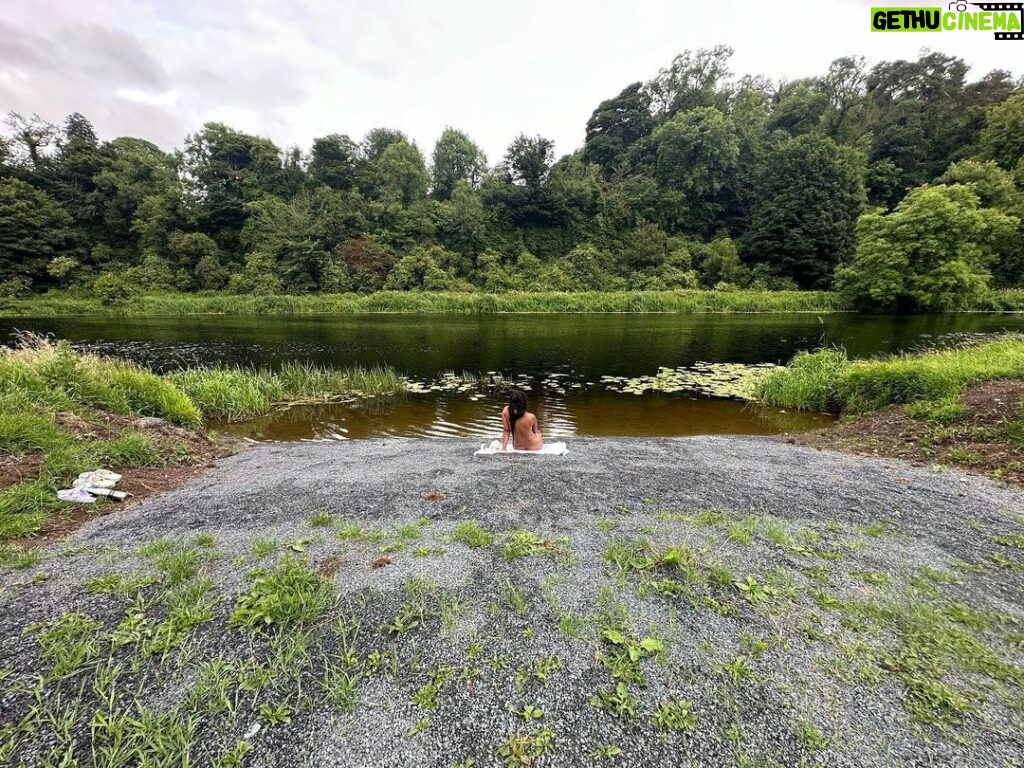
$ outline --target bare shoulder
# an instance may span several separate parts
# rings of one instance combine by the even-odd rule
[[[528,425],[532,425],[537,423],[537,419],[535,415],[531,412],[527,412],[524,416],[524,423]]]

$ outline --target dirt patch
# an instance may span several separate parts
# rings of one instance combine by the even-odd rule
[[[157,442],[176,449],[187,457],[187,463],[176,463],[153,467],[129,467],[118,465],[106,467],[124,477],[117,488],[132,495],[123,502],[101,500],[92,505],[66,504],[58,514],[53,514],[44,528],[34,535],[15,539],[7,539],[7,543],[29,548],[42,546],[64,537],[98,516],[112,514],[130,507],[146,498],[177,488],[214,466],[216,461],[240,450],[243,444],[234,439],[222,437],[214,440],[203,433],[191,431],[166,423],[147,430]],[[0,458],[0,490],[38,477],[43,455],[40,451],[20,457],[7,456]],[[110,418],[107,426],[109,437],[121,434],[113,424],[123,420],[131,428],[138,428],[138,420],[115,416]]]
[[[838,450],[857,455],[898,458],[918,465],[931,466],[946,466],[1024,486],[1024,444],[1012,437],[1014,425],[1019,422],[1024,401],[1024,381],[1002,380],[971,385],[960,398],[967,412],[945,424],[909,416],[904,407],[896,406],[840,422],[826,429],[789,438],[789,443]]]
[[[445,494],[436,492],[432,492],[427,494],[422,497],[424,501],[429,502],[436,503],[445,502],[449,497]]]

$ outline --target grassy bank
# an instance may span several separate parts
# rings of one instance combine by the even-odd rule
[[[46,527],[55,512],[69,507],[57,501],[54,493],[82,472],[100,466],[122,469],[185,466],[207,458],[212,448],[201,428],[208,419],[235,419],[262,414],[291,403],[329,401],[397,393],[404,388],[404,381],[388,370],[331,370],[303,365],[289,365],[277,372],[236,369],[199,369],[162,377],[126,361],[78,354],[65,343],[56,344],[30,337],[19,348],[0,351],[0,538],[33,534]],[[150,425],[137,417],[158,417],[168,424]]]
[[[957,398],[968,384],[1001,379],[1024,379],[1024,336],[1012,335],[984,343],[915,354],[865,360],[850,360],[842,349],[825,349],[797,355],[786,368],[768,374],[758,384],[756,390],[759,399],[772,406],[810,410],[867,412],[895,404],[948,403]]]
[[[509,293],[505,294],[384,292],[367,295],[354,294],[286,296],[246,296],[223,294],[166,294],[141,296],[106,305],[98,298],[53,293],[24,299],[0,299],[0,316],[117,315],[191,315],[196,314],[291,315],[400,313],[472,314],[519,313],[720,313],[791,312],[832,312],[846,309],[839,297],[827,292],[674,291],[668,292]]]
[[[404,313],[467,314],[530,313],[736,313],[835,312],[850,309],[838,295],[828,292],[800,291],[765,292],[747,291],[691,291],[647,292],[510,293],[499,294],[461,293],[383,292],[368,295],[340,294],[259,296],[220,294],[158,294],[134,297],[108,304],[94,297],[54,292],[22,299],[0,299],[0,316],[133,315],[188,315],[211,314],[248,315],[394,314]],[[1024,311],[1024,291],[993,291],[969,308],[979,312],[1001,312]]]

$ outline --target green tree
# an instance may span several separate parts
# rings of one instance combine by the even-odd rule
[[[972,160],[952,164],[938,182],[946,185],[959,184],[969,186],[978,195],[980,207],[994,209],[1016,218],[1023,223],[1010,236],[995,244],[997,258],[990,266],[995,285],[999,287],[1019,287],[1024,281],[1024,252],[1019,245],[1024,239],[1024,192],[1016,184],[1013,176],[993,161],[984,162]]]
[[[660,218],[664,225],[705,235],[714,229],[727,205],[729,187],[735,177],[739,148],[734,126],[729,118],[715,107],[702,107],[677,115],[663,124],[655,131],[656,161],[655,174],[658,182],[665,192],[665,212]]]
[[[9,178],[0,180],[0,282],[20,278],[30,284],[38,284],[47,280],[49,263],[57,256],[75,256],[78,251],[78,238],[72,217],[58,202],[44,192],[18,179]]]
[[[529,137],[521,133],[511,143],[506,153],[503,165],[504,174],[511,183],[524,186],[532,192],[538,192],[548,176],[553,160],[554,142],[541,136]]]
[[[942,311],[966,307],[987,291],[990,279],[989,266],[995,259],[997,245],[1019,225],[1019,220],[995,210],[980,207],[978,196],[971,187],[958,185],[915,188],[888,216],[877,212],[863,215],[857,225],[858,243],[855,259],[849,267],[839,270],[836,277],[837,289],[859,308],[889,311]]]
[[[381,189],[386,198],[398,201],[407,206],[426,197],[429,183],[429,177],[422,154],[416,146],[403,141],[399,141],[390,145],[383,151],[377,164]]]
[[[360,147],[346,135],[333,134],[314,139],[311,151],[308,172],[310,180],[317,184],[321,184],[336,190],[345,191],[351,190],[355,186],[360,165],[362,161]]]
[[[757,179],[751,229],[747,236],[745,250],[753,261],[766,263],[780,275],[790,277],[804,288],[830,286],[835,268],[852,256],[855,244],[854,229],[865,202],[862,158],[852,150],[837,145],[830,139],[817,135],[806,135],[785,140],[771,149]]]
[[[200,229],[215,239],[223,252],[236,253],[239,249],[239,240],[246,217],[246,205],[268,195],[287,198],[296,191],[292,186],[292,178],[282,163],[280,150],[270,140],[238,132],[220,123],[208,123],[198,132],[186,138],[182,162],[182,169],[189,183],[192,204],[197,212],[197,221]]]
[[[486,169],[486,158],[478,146],[463,132],[450,128],[446,128],[436,143],[432,160],[432,194],[436,199],[447,200],[451,198],[459,182],[463,182],[474,188],[478,186]]]
[[[1005,170],[1012,171],[1024,160],[1024,93],[1018,93],[1002,103],[990,108],[988,112],[985,126],[981,133],[979,143],[982,158],[997,161]]]
[[[714,288],[724,285],[736,287],[745,287],[749,279],[749,272],[741,263],[735,243],[729,237],[715,238],[715,240],[705,245],[701,245],[694,248],[694,254],[699,260],[700,282],[704,288]]]
[[[677,55],[669,67],[660,70],[659,74],[646,85],[651,97],[652,108],[656,113],[669,117],[678,113],[705,107],[724,107],[728,99],[729,91],[726,85],[732,74],[729,63],[734,52],[732,48],[722,45],[709,49],[687,50]]]
[[[604,101],[595,109],[587,123],[584,151],[584,159],[601,167],[605,177],[609,176],[619,166],[629,147],[653,131],[654,121],[651,112],[651,98],[641,82],[636,82],[628,86],[614,98]]]
[[[440,246],[414,248],[396,263],[384,286],[385,290],[406,291],[442,291],[451,290],[457,286],[457,282],[453,276],[440,267],[440,262],[449,261],[450,257]]]

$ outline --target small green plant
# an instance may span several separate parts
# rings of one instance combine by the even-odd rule
[[[287,724],[291,722],[291,711],[286,704],[279,702],[267,703],[260,705],[259,710],[260,717],[266,721],[269,725],[282,724]]]
[[[410,738],[414,738],[430,728],[431,724],[429,720],[425,718],[421,718],[417,722],[408,732],[407,735]]]
[[[626,684],[620,681],[613,688],[603,687],[598,689],[591,700],[592,706],[602,709],[615,717],[622,718],[633,718],[636,714],[636,709],[639,702],[630,693]]]
[[[607,744],[598,744],[593,753],[593,757],[596,759],[610,759],[623,755],[623,750],[615,744],[605,743]]]
[[[533,731],[519,731],[499,746],[498,753],[507,768],[522,768],[533,765],[547,751],[554,741],[554,733],[549,727]]]
[[[42,550],[38,548],[32,548],[10,545],[0,544],[0,568],[26,569],[38,564],[44,560],[45,556]]]
[[[794,732],[799,743],[807,751],[819,751],[824,749],[828,746],[828,742],[824,735],[814,725],[807,717],[800,717],[795,724]]]
[[[468,520],[459,523],[455,528],[452,535],[453,540],[473,549],[481,549],[490,546],[494,540],[494,535],[482,527],[475,520]]]
[[[528,722],[533,720],[542,718],[544,715],[544,710],[533,705],[526,704],[523,709],[517,712],[518,715]]]
[[[252,744],[243,740],[238,740],[230,750],[224,752],[215,760],[214,764],[216,768],[243,768],[245,757],[253,748]]]
[[[258,559],[262,559],[274,553],[280,546],[278,542],[272,539],[257,537],[252,540],[251,549],[253,556]]]
[[[778,591],[772,586],[760,583],[749,575],[746,579],[735,581],[734,585],[741,593],[746,601],[752,604],[766,603],[778,596]]]
[[[655,726],[662,732],[691,732],[695,729],[697,722],[697,716],[693,711],[692,704],[688,701],[680,699],[673,699],[669,701],[661,703],[654,717]]]
[[[511,580],[506,578],[499,588],[500,598],[505,605],[519,615],[525,614],[528,609],[528,601],[526,595],[513,584]]]
[[[410,603],[403,603],[400,607],[393,620],[385,629],[392,634],[404,634],[420,626],[424,619],[424,610],[422,605]]]
[[[327,511],[319,511],[312,516],[308,522],[308,525],[315,528],[320,527],[328,527],[332,526],[334,521],[332,516]]]
[[[519,530],[511,532],[508,537],[502,550],[502,556],[507,559],[516,559],[546,555],[563,555],[568,553],[568,544],[564,539],[556,540],[545,539],[529,531]]]
[[[440,692],[445,684],[455,672],[455,667],[439,667],[432,672],[428,681],[415,692],[412,698],[412,704],[424,710],[435,711],[438,706]]]
[[[742,682],[742,681],[753,677],[753,671],[749,664],[748,659],[744,656],[738,656],[730,662],[716,662],[715,666],[719,672],[728,678],[735,686]]]
[[[310,568],[307,559],[287,555],[272,569],[257,569],[246,575],[251,585],[249,591],[240,595],[229,618],[229,625],[233,627],[244,627],[257,632],[271,626],[286,626],[296,623],[316,621],[326,611],[332,592],[329,582]]]

